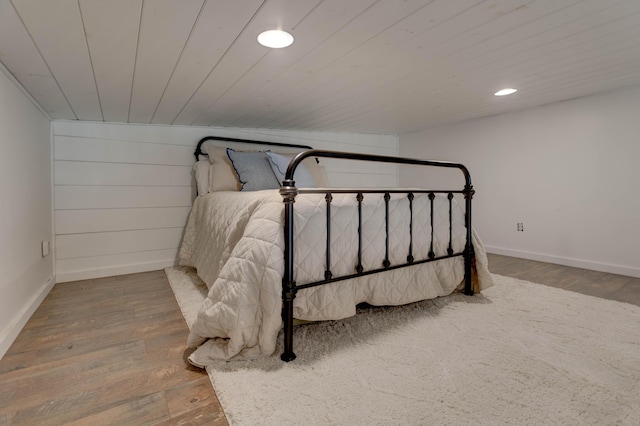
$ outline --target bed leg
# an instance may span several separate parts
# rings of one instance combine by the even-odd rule
[[[293,301],[295,297],[295,291],[291,291],[283,294],[283,309],[284,333],[284,350],[281,356],[281,360],[288,362],[293,360],[297,357],[293,351]]]
[[[475,192],[471,183],[470,178],[467,174],[467,182],[464,189],[465,205],[466,214],[465,215],[466,239],[465,248],[463,253],[465,273],[465,279],[464,294],[471,296],[474,294],[473,288],[472,269],[472,264],[475,254],[472,239],[472,199]]]
[[[284,206],[284,267],[282,285],[282,314],[284,325],[284,351],[281,355],[281,360],[288,362],[294,360],[296,356],[293,351],[293,304],[297,290],[296,283],[294,279],[294,260],[293,256],[294,248],[294,226],[293,222],[294,214],[293,207],[297,193],[297,189],[294,181],[285,179],[279,193],[283,196]]]
[[[472,273],[472,262],[474,255],[474,250],[471,244],[464,250],[463,258],[464,256],[464,265],[465,273],[464,277],[465,281],[464,290],[464,294],[470,296],[474,295]]]

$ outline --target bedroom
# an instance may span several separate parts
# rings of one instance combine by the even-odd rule
[[[109,20],[120,16],[125,4],[100,10],[98,2],[61,2],[47,9],[38,2],[2,1],[0,49],[3,63],[1,108],[2,166],[2,297],[0,313],[1,347],[3,354],[54,283],[160,269],[173,263],[182,228],[191,204],[192,186],[180,176],[189,176],[194,143],[205,134],[266,139],[306,139],[316,147],[460,161],[471,169],[476,190],[475,224],[490,252],[638,277],[637,198],[633,196],[635,162],[639,156],[637,113],[640,106],[637,2],[557,2],[568,8],[564,13],[545,12],[546,2],[475,2],[476,9],[495,13],[483,16],[482,32],[505,25],[514,28],[538,17],[553,16],[566,22],[565,33],[545,33],[554,41],[568,40],[566,45],[540,42],[555,56],[532,56],[533,70],[527,72],[526,52],[505,52],[501,63],[521,72],[519,76],[456,74],[460,80],[449,80],[445,69],[434,70],[439,85],[412,94],[412,86],[395,83],[395,93],[372,91],[363,100],[347,92],[339,104],[319,104],[319,111],[301,110],[308,118],[285,126],[286,116],[274,130],[261,130],[265,111],[278,109],[271,91],[242,109],[255,120],[232,116],[225,122],[161,124],[121,124],[150,122],[191,28],[178,33],[141,34],[172,50],[173,61],[157,65],[152,55],[135,63],[136,73],[148,66],[153,77],[164,78],[157,90],[155,79],[133,80],[136,37],[113,57],[92,54],[107,51],[120,40],[98,37],[100,31],[110,34]],[[356,46],[360,37],[380,32],[381,28],[358,27],[368,15],[325,16],[341,2],[296,2],[301,9],[288,11],[296,23],[306,16],[310,28],[300,24],[294,34],[303,34],[328,21],[341,28]],[[210,82],[225,80],[229,94],[205,116],[222,116],[218,108],[234,110],[265,77],[251,73],[233,87],[236,78],[221,70],[204,87],[201,96],[212,97],[217,89]],[[358,183],[410,185],[417,178],[410,172],[393,170],[382,176],[365,169],[356,173],[342,168],[340,180],[359,179]],[[47,41],[46,26],[39,24],[59,15],[70,19],[68,30]],[[249,50],[252,60],[263,58],[255,74],[285,52],[271,53],[257,45]],[[519,87],[517,97],[493,99],[492,92],[508,83]],[[338,94],[362,75],[346,73],[327,93]],[[191,94],[169,85],[166,98],[183,105]],[[463,50],[473,39],[451,37],[441,48]],[[383,2],[357,2],[362,11],[384,15]],[[279,2],[268,1],[253,26],[265,25],[271,18],[267,12]],[[384,82],[384,74],[396,70],[391,61],[384,61],[372,85]],[[138,10],[133,23],[119,22],[118,28],[137,28],[142,2],[125,2]],[[185,20],[199,13],[202,1],[180,8]],[[335,52],[346,40],[329,38],[322,52]],[[363,111],[368,104],[382,109],[362,116],[348,116],[348,111]],[[334,74],[359,65],[355,60],[327,70]],[[388,104],[374,95],[393,97],[396,93],[403,103]],[[193,46],[193,54],[206,48],[216,53],[216,45]],[[95,39],[84,39],[82,25],[90,27]],[[50,255],[42,257],[42,241],[50,241]],[[506,39],[489,32],[481,36],[495,42]],[[151,142],[156,149],[170,144],[171,150],[142,150]],[[541,18],[537,30],[542,34],[550,23]],[[286,99],[292,100],[311,89],[303,87]],[[166,173],[172,167],[188,171],[179,176]],[[308,48],[298,35],[292,47]],[[449,123],[430,122],[431,117],[449,118]],[[202,12],[223,4],[209,1]],[[473,24],[461,18],[460,32]],[[238,66],[239,56],[221,64]],[[416,9],[430,2],[406,2]],[[431,14],[447,2],[433,2]],[[104,151],[104,144],[110,141],[119,147]],[[438,88],[453,88],[452,94],[439,93]],[[254,41],[248,34],[235,43]],[[524,223],[524,232],[516,231],[516,223]],[[383,117],[400,116],[394,124]],[[405,65],[419,68],[425,64],[412,62]],[[470,111],[459,110],[467,103],[474,108]],[[256,11],[263,2],[250,2]],[[131,185],[132,175],[143,180]],[[230,45],[235,39],[216,40]],[[463,17],[475,16],[472,8]],[[139,98],[148,89],[149,99]],[[23,166],[33,163],[36,172]],[[29,101],[41,98],[37,107]],[[80,22],[79,6],[85,8]],[[195,98],[189,108],[202,102]],[[501,14],[505,19],[489,20]]]

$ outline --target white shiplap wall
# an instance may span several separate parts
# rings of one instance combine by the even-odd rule
[[[397,136],[294,131],[100,123],[95,122],[53,121],[54,160],[54,191],[57,281],[59,282],[159,269],[174,264],[183,231],[195,192],[192,170],[194,148],[199,138],[210,135],[306,144],[315,148],[389,155],[398,155],[398,140]],[[338,160],[325,160],[324,164],[333,186],[398,186],[398,169],[394,165],[345,162]]]

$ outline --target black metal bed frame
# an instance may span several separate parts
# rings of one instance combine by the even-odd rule
[[[208,140],[212,140],[305,149],[294,157],[288,166],[280,191],[284,204],[284,273],[282,283],[282,314],[284,325],[284,350],[281,356],[282,360],[288,362],[296,358],[293,348],[293,304],[297,291],[303,289],[425,263],[460,256],[464,257],[464,294],[473,296],[472,271],[472,262],[475,254],[472,242],[472,233],[471,210],[474,191],[468,169],[460,163],[355,153],[311,149],[311,146],[209,136],[200,140],[195,151],[196,160],[202,154],[201,145]],[[464,176],[465,184],[462,190],[347,189],[335,188],[297,188],[293,177],[296,169],[304,159],[310,157],[339,159],[460,169]],[[326,220],[326,267],[323,280],[297,285],[294,276],[294,203],[298,194],[325,194],[327,222]],[[358,205],[358,263],[354,266],[355,273],[334,277],[331,268],[331,204],[334,194],[355,194]],[[385,258],[381,261],[382,268],[364,270],[362,264],[362,203],[365,194],[383,194],[385,203]],[[406,194],[409,201],[409,245],[406,263],[392,265],[389,259],[389,202],[391,194]],[[427,194],[430,201],[431,239],[429,251],[427,259],[415,259],[413,253],[413,201],[415,194]],[[433,249],[433,209],[435,194],[447,194],[449,205],[449,242],[446,255],[436,256]],[[452,212],[453,194],[462,194],[465,199],[465,216],[466,242],[462,252],[454,252],[452,245]]]

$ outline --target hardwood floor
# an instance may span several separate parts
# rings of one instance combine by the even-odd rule
[[[227,421],[205,372],[190,366],[186,360],[189,352],[184,345],[188,331],[163,270],[99,279],[57,284],[30,320],[0,363],[0,425],[93,424],[189,424],[226,425]],[[490,269],[494,273],[546,284],[578,292],[640,305],[640,279],[489,254]]]
[[[540,262],[498,255],[489,254],[489,265],[492,273],[503,275],[552,286],[588,295],[634,304],[640,306],[640,278],[631,277]]]
[[[185,346],[188,330],[163,271],[145,273],[76,282],[57,284],[37,310],[0,363],[0,425],[26,424],[30,425],[63,424],[190,424],[227,425],[226,420],[206,373],[186,363],[188,352]]]

